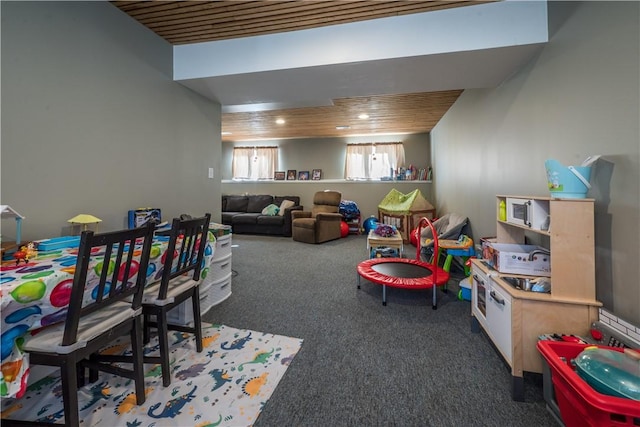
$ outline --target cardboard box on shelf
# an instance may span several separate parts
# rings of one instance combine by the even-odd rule
[[[542,276],[551,277],[550,255],[543,253],[538,253],[531,257],[531,252],[541,250],[546,250],[540,246],[530,245],[491,243],[486,251],[488,256],[483,256],[492,267],[502,273]]]
[[[128,211],[128,228],[136,228],[145,225],[147,222],[152,221],[156,222],[157,224],[161,223],[161,209],[157,208],[140,208]]]
[[[490,249],[490,245],[493,243],[497,243],[497,238],[495,237],[482,237],[480,238],[481,248],[481,257],[486,260],[490,263],[492,254]]]

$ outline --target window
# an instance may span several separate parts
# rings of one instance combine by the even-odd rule
[[[277,167],[278,147],[237,147],[233,149],[232,172],[233,180],[258,180],[273,179],[275,171]]]
[[[375,144],[351,144],[347,145],[346,164],[346,179],[357,180],[363,180],[370,179],[374,180],[393,176],[393,170],[404,166],[404,148],[402,143],[385,143]]]

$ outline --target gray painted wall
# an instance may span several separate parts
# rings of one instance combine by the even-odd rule
[[[2,2],[2,90],[1,203],[9,205],[27,217],[23,223],[23,240],[59,236],[69,232],[66,220],[80,213],[92,214],[104,220],[99,229],[105,231],[126,227],[127,210],[150,206],[161,208],[165,220],[183,213],[202,214],[209,210],[219,222],[220,198],[220,179],[207,179],[207,168],[220,166],[220,106],[172,81],[172,46],[107,2]],[[2,221],[3,234],[7,240],[15,236],[15,224],[6,219]]]
[[[605,157],[596,164],[591,182],[595,186],[588,196],[596,199],[596,263],[597,297],[610,312],[640,325],[640,157],[640,39],[639,4],[635,2],[549,2],[550,27],[554,32],[548,45],[523,69],[496,89],[466,90],[432,132],[432,149],[438,212],[465,212],[470,218],[475,238],[495,235],[495,194],[548,195],[544,161],[553,157],[566,165],[579,165],[588,155],[601,154]]]

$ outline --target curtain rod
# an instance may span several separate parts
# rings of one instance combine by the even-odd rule
[[[277,146],[236,146],[238,147],[234,147],[234,149],[247,149],[264,148],[280,148]]]
[[[402,144],[402,142],[369,142],[365,143],[349,143],[346,145],[391,145]]]

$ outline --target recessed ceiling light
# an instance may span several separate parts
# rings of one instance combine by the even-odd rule
[[[221,131],[221,135],[231,135],[232,133],[227,131],[223,131],[222,133]]]
[[[359,115],[358,118],[364,120],[369,118],[369,115],[365,113],[363,113]]]
[[[276,123],[280,125],[285,124],[285,120],[281,118],[277,118],[279,119],[276,119]]]
[[[350,129],[350,126],[346,125],[339,125],[341,126],[336,126],[336,130],[345,130]]]

